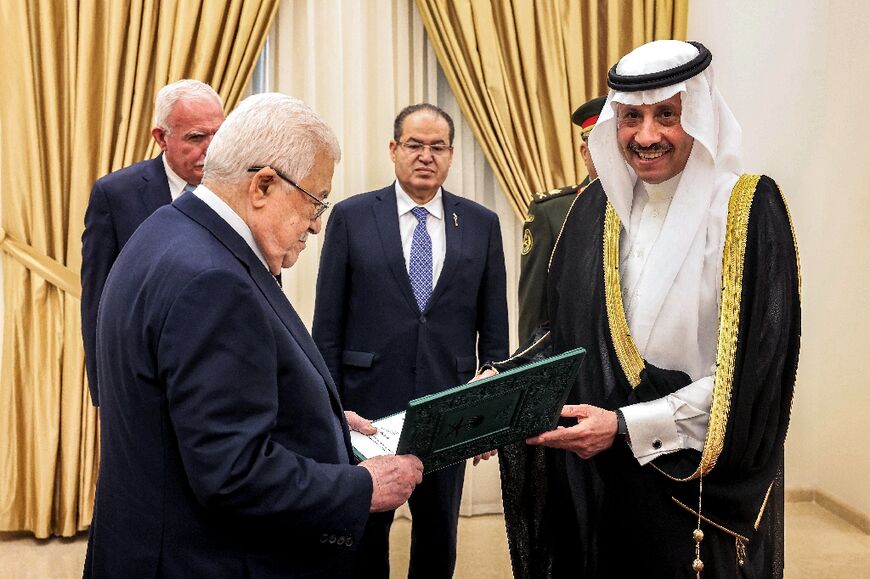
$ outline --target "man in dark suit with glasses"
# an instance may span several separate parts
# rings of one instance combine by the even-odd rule
[[[320,266],[313,329],[314,339],[326,360],[346,408],[369,418],[378,418],[404,410],[410,400],[466,382],[473,376],[479,360],[504,357],[508,347],[505,268],[499,220],[491,210],[442,189],[452,161],[454,132],[452,119],[442,109],[426,103],[407,107],[397,115],[389,148],[397,180],[383,189],[357,195],[338,203],[329,218]],[[456,554],[456,534],[464,471],[464,463],[426,475],[408,501],[413,518],[409,577],[452,577]],[[374,514],[369,520],[356,565],[356,577],[389,579],[389,532],[394,512]]]

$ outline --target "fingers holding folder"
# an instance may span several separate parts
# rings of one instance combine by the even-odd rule
[[[423,471],[423,463],[414,455],[393,455],[391,456],[377,456],[364,461],[359,464],[368,470],[372,478],[373,488],[370,512],[382,512],[396,509],[407,501],[415,487],[422,481]]]

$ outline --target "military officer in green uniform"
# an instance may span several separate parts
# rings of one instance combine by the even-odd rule
[[[589,175],[578,185],[534,194],[528,210],[528,216],[524,224],[520,277],[518,286],[519,314],[518,335],[520,343],[524,343],[547,317],[546,310],[545,282],[551,253],[569,209],[579,193],[597,176],[587,144],[588,138],[607,98],[597,97],[580,106],[572,115],[572,122],[581,127],[581,137],[580,152]]]

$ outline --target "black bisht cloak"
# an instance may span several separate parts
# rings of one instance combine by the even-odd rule
[[[705,577],[781,577],[783,572],[782,463],[798,359],[800,332],[799,260],[791,222],[783,196],[770,177],[743,175],[733,189],[729,205],[724,253],[716,375],[708,431],[703,453],[688,449],[661,457],[642,468],[620,436],[610,449],[586,461],[569,452],[547,449],[546,459],[527,462],[512,460],[502,470],[506,521],[515,577],[695,577],[693,532],[699,525],[705,536],[699,546]],[[553,254],[547,285],[550,321],[510,360],[492,365],[505,369],[580,346],[588,351],[568,404],[586,403],[609,409],[662,397],[692,382],[684,372],[656,367],[642,359],[630,335],[622,304],[618,265],[621,224],[597,180],[580,195],[569,213]]]

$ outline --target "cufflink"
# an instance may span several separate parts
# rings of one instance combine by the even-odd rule
[[[655,439],[652,443],[652,445],[653,449],[658,450],[660,449],[662,445],[662,441],[658,439]]]

